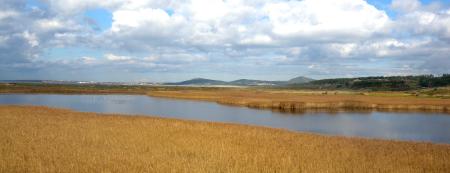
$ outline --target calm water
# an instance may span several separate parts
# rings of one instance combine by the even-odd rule
[[[339,113],[335,114],[325,113],[314,113],[292,114],[273,112],[269,110],[261,110],[239,107],[227,106],[209,102],[167,99],[142,96],[118,95],[49,95],[45,94],[33,95],[10,94],[6,95],[0,95],[0,104],[41,105],[55,107],[69,108],[80,111],[91,112],[133,114],[152,115],[182,119],[237,123],[282,128],[298,131],[310,132],[333,135],[352,136],[387,139],[426,141],[430,141],[442,143],[450,143],[450,115],[435,113],[390,113],[382,112],[360,113]]]

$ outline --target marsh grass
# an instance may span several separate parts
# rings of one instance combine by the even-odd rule
[[[39,107],[11,106],[0,106],[0,172],[445,172],[450,170],[450,145],[425,143],[406,142],[325,136],[252,126],[202,122],[146,117],[73,112],[68,110]]]
[[[200,100],[214,101],[218,103],[230,105],[243,106],[254,108],[271,109],[286,112],[299,112],[311,110],[325,110],[329,111],[346,110],[370,110],[393,111],[410,111],[414,112],[421,111],[426,111],[450,113],[450,99],[432,98],[421,98],[412,96],[406,93],[391,92],[365,93],[334,91],[325,92],[323,91],[308,91],[286,90],[269,90],[247,89],[229,89],[220,91],[208,90],[169,90],[149,91],[147,95],[159,97],[163,97]]]

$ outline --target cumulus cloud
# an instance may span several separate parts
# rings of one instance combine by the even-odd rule
[[[172,5],[162,8],[136,6],[132,7],[128,6],[122,7],[113,12],[112,36],[116,36],[121,41],[128,40],[123,38],[147,38],[142,41],[148,44],[153,41],[178,46],[182,45],[199,46],[247,45],[263,45],[272,44],[276,46],[283,44],[297,44],[302,42],[289,40],[296,39],[303,39],[307,42],[316,41],[343,41],[351,39],[363,39],[384,31],[389,19],[384,11],[379,10],[362,0],[328,1],[307,0],[301,1],[270,1],[257,3],[237,0],[232,1],[210,0],[206,1],[195,0],[191,1],[180,1],[178,5]],[[165,10],[172,9],[172,15]]]
[[[264,9],[272,26],[273,33],[282,36],[296,36],[307,37],[311,40],[317,39],[322,40],[335,41],[336,39],[345,40],[345,37],[351,37],[364,38],[382,30],[389,20],[385,12],[377,9],[373,6],[364,1],[346,0],[338,1],[316,0],[305,0],[303,1],[289,1],[285,2],[269,3],[265,5]]]
[[[17,71],[26,66],[44,68],[53,63],[81,68],[85,65],[95,66],[99,69],[124,69],[138,73],[146,73],[153,71],[190,70],[192,74],[221,72],[239,75],[253,72],[243,72],[244,67],[256,66],[262,68],[258,74],[264,73],[269,74],[286,69],[286,74],[304,74],[320,78],[333,77],[334,73],[343,76],[350,74],[368,75],[375,74],[442,73],[448,69],[450,40],[450,8],[438,3],[424,4],[416,0],[394,0],[388,6],[397,13],[394,19],[385,12],[363,0],[309,0],[295,1],[273,0],[254,1],[234,0],[190,0],[170,1],[148,0],[131,1],[127,0],[106,0],[102,1],[82,0],[43,0],[41,5],[30,7],[25,0],[10,1],[0,0],[3,5],[0,8],[0,62]],[[73,59],[67,60],[47,57],[46,52],[54,47],[81,47],[98,51],[94,54],[74,55]],[[112,14],[111,27],[101,31],[92,27],[97,21],[85,21],[85,11],[94,9],[104,9]],[[188,68],[192,66],[201,66],[201,68]],[[374,70],[375,67],[383,70]]]

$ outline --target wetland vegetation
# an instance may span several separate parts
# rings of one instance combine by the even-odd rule
[[[135,116],[123,116],[112,114],[81,113],[68,110],[25,106],[0,106],[0,172],[187,172],[331,172],[444,172],[450,169],[450,148],[448,144],[440,144],[361,139],[357,138],[335,137],[293,132],[283,130],[234,124],[214,123]]]

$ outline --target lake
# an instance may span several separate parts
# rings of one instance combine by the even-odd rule
[[[227,106],[211,102],[183,100],[169,99],[135,95],[68,95],[46,94],[5,94],[0,96],[0,104],[17,105],[37,105],[61,108],[69,108],[77,111],[88,112],[111,113],[117,113],[131,115],[136,114],[171,118],[217,122],[237,123],[287,129],[295,131],[310,132],[329,135],[346,136],[386,139],[420,141],[427,141],[441,143],[450,143],[450,115],[441,113],[410,113],[388,112],[350,112],[328,113],[283,113],[266,110],[252,109],[244,107]]]

